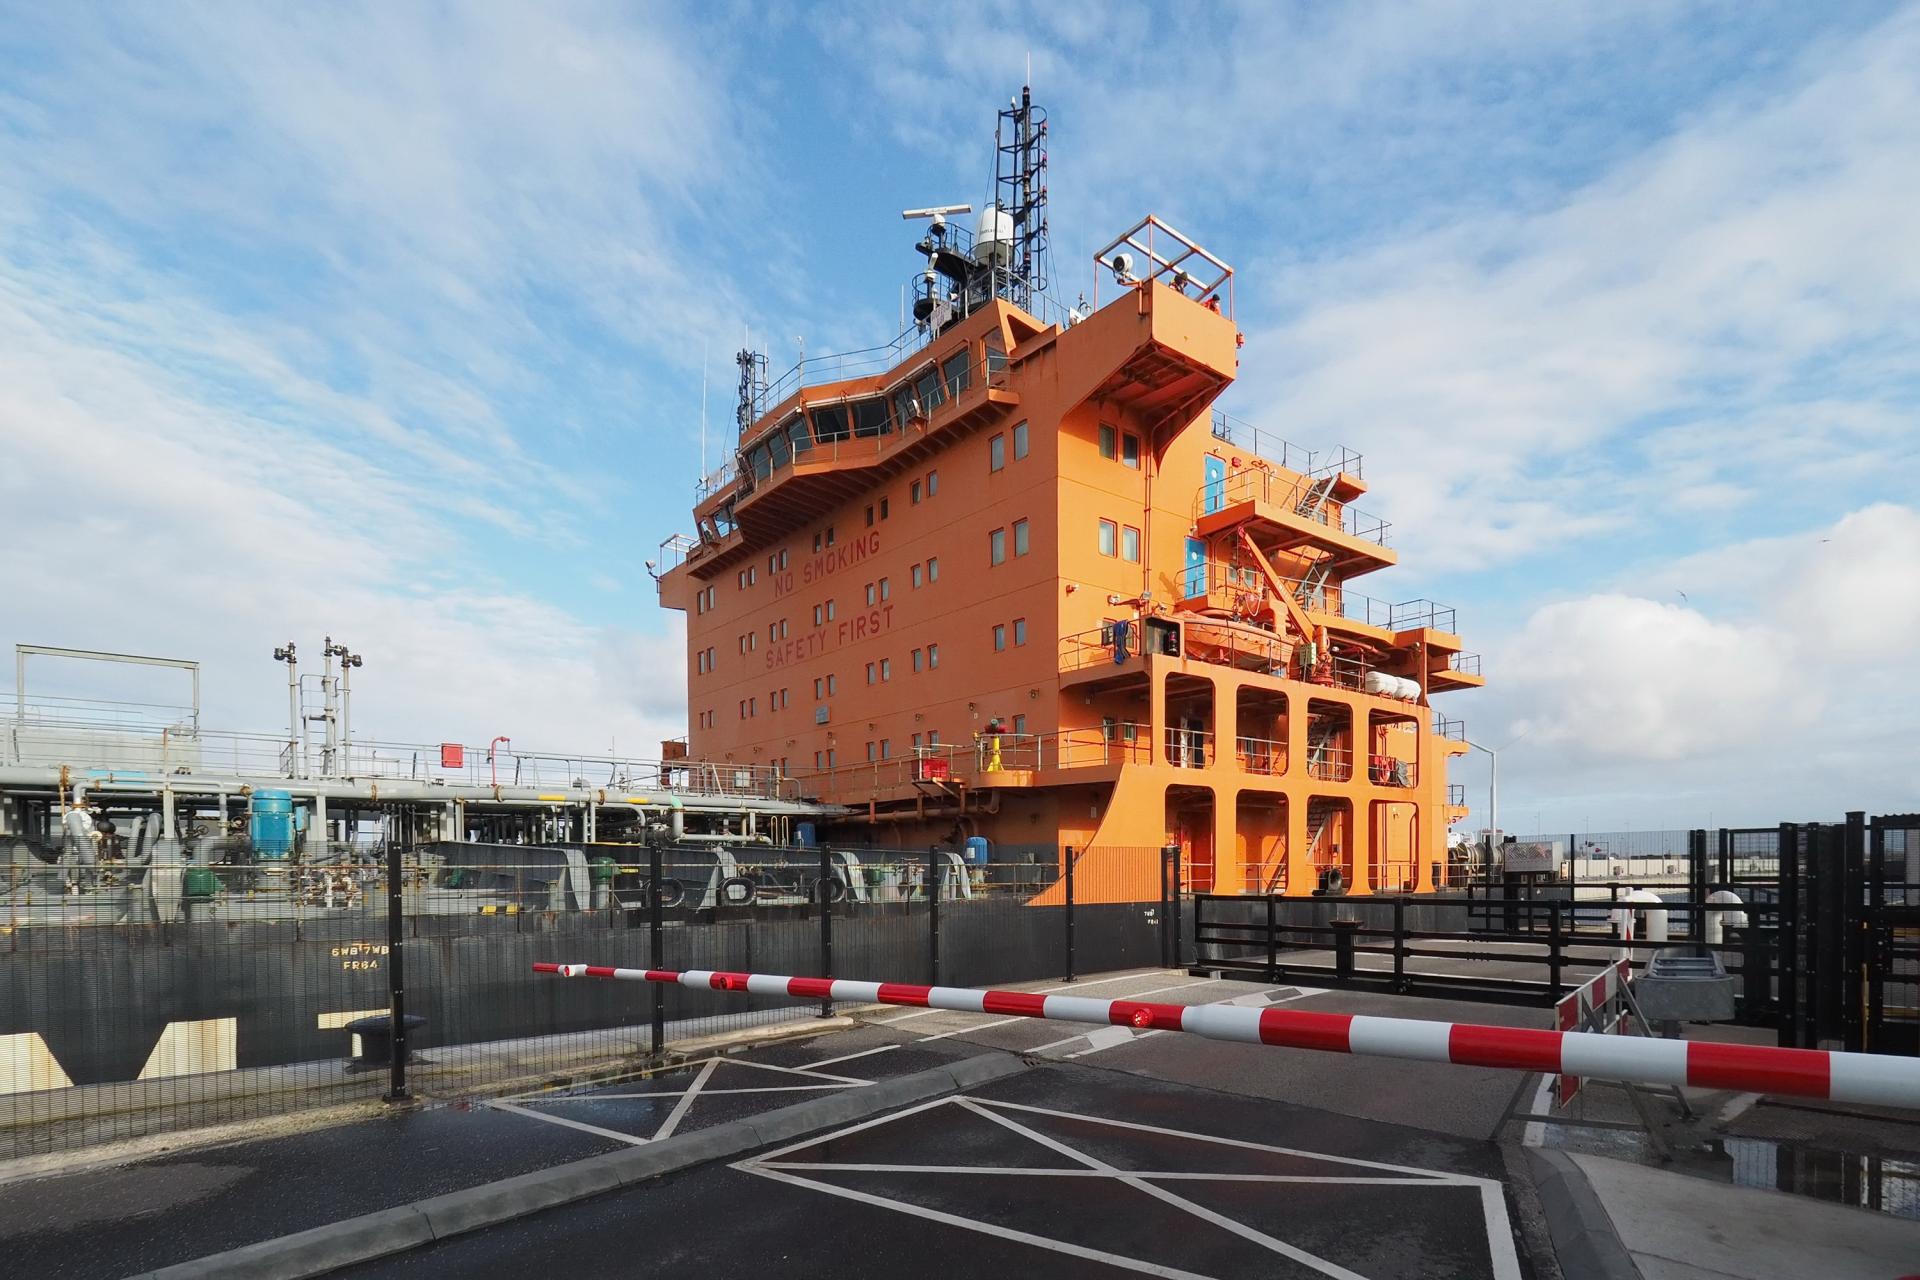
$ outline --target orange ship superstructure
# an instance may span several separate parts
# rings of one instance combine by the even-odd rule
[[[996,859],[1053,861],[1061,850],[1182,844],[1192,888],[1232,893],[1429,890],[1444,876],[1448,825],[1462,814],[1446,784],[1447,760],[1467,749],[1457,725],[1435,717],[1432,695],[1483,683],[1448,610],[1424,601],[1383,604],[1349,585],[1396,562],[1384,525],[1354,505],[1366,490],[1357,454],[1305,452],[1213,408],[1239,370],[1230,267],[1153,217],[1095,255],[1118,295],[1062,314],[1043,295],[1045,120],[1024,97],[1002,116],[1000,190],[970,239],[932,210],[913,329],[856,376],[831,365],[766,388],[759,357],[742,352],[741,434],[735,460],[701,483],[694,536],[669,539],[659,581],[662,603],[687,613],[691,761],[779,767],[797,795],[850,807],[831,838],[897,848],[986,837]]]

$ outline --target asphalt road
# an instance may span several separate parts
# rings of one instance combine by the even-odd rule
[[[155,1158],[140,1162],[0,1187],[0,1274],[90,1279],[119,1277],[650,1140],[672,1117],[674,1133],[692,1131],[859,1083],[917,1071],[977,1051],[964,1043],[910,1046],[879,1032],[857,1031],[819,1039],[778,1044],[632,1080],[583,1089],[525,1095],[502,1105],[449,1106],[402,1112],[352,1124]],[[826,1075],[798,1074],[811,1062],[886,1046],[823,1069]],[[695,1082],[701,1092],[681,1106]]]
[[[688,1264],[712,1274],[796,1277],[1002,1276],[1111,1276],[1118,1269],[1167,1276],[1380,1277],[1519,1280],[1534,1273],[1515,1234],[1499,1150],[1490,1144],[1062,1062],[986,1087],[728,1164],[707,1167],[341,1273],[361,1277],[438,1277],[542,1271],[574,1277],[625,1276]]]

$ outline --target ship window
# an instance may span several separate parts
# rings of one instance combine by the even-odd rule
[[[996,334],[988,337],[985,341],[985,366],[989,376],[1006,368],[1007,356],[1002,346],[1000,337]]]
[[[876,745],[873,741],[869,741],[865,744],[866,748],[866,758],[870,762],[876,759]]]
[[[1117,546],[1117,525],[1112,521],[1101,519],[1098,523],[1098,547],[1100,555],[1109,556],[1116,556]]]
[[[776,432],[770,436],[767,442],[771,457],[771,464],[776,469],[786,466],[791,461],[791,440],[784,432]]]
[[[989,441],[989,456],[990,472],[997,472],[1003,470],[1006,464],[1005,439],[1004,434],[994,434]]]
[[[1003,651],[1006,647],[1006,638],[1007,629],[1004,624],[996,624],[993,628],[993,647],[995,651]]]
[[[825,545],[829,547],[835,545],[835,526],[829,525],[825,532]]]
[[[923,662],[923,651],[918,648],[911,649],[911,668],[913,672],[917,673],[922,670]]]
[[[916,479],[910,483],[910,505],[915,505],[919,504],[922,498],[922,482]]]
[[[1015,521],[1013,525],[1014,544],[1013,552],[1016,557],[1028,554],[1030,548],[1029,531],[1029,521],[1025,519]]]
[[[880,678],[882,682],[890,681],[891,673],[891,667],[890,658],[884,658],[880,660],[879,666]]]
[[[767,446],[763,444],[755,448],[750,452],[749,459],[750,468],[757,479],[764,480],[771,476],[772,464],[770,452]]]
[[[878,592],[880,601],[885,602],[890,598],[889,579],[883,576],[879,581],[878,586]]]
[[[1130,468],[1138,469],[1140,465],[1140,437],[1131,433],[1125,433],[1122,438],[1122,454],[1121,459],[1124,465]]]
[[[929,644],[927,647],[927,661],[929,669],[937,669],[939,665],[939,649],[937,644]]]
[[[942,370],[947,391],[950,397],[957,398],[970,386],[970,366],[968,351],[963,347],[943,363]]]
[[[1013,621],[1013,642],[1016,646],[1025,645],[1027,637],[1027,624],[1025,618],[1018,618]]]
[[[931,414],[945,399],[944,388],[937,368],[929,368],[919,379],[916,385],[916,392],[920,401],[923,414]]]
[[[927,733],[927,743],[930,748],[939,746],[939,731],[930,729]]]
[[[886,497],[881,497],[879,504],[879,516],[882,521],[888,519],[889,515],[890,499]]]
[[[926,494],[929,499],[938,494],[938,473],[936,469],[928,473],[926,483]]]
[[[876,664],[872,662],[868,662],[865,667],[866,681],[867,685],[872,685],[876,683]]]
[[[817,676],[814,680],[814,697],[818,700],[822,699],[824,695],[824,679]]]
[[[814,607],[814,626],[818,627],[822,625],[824,621],[824,606],[817,603]]]
[[[837,691],[837,675],[830,673],[827,677],[826,693],[830,697],[834,696]]]
[[[890,430],[887,403],[884,397],[877,396],[855,402],[852,406],[853,429],[855,436],[870,437],[885,434]]]
[[[786,429],[792,454],[797,456],[809,451],[812,447],[813,442],[804,416],[796,416],[788,425]]]
[[[817,553],[822,549],[823,541],[823,534],[817,531],[814,535],[813,542],[813,550]]]
[[[912,749],[916,754],[920,752],[922,744],[922,735],[918,732],[914,732],[911,736],[910,740]]]
[[[879,755],[882,760],[890,758],[891,752],[889,739],[881,739],[879,745]]]
[[[1141,560],[1141,548],[1140,531],[1131,527],[1123,527],[1121,541],[1122,556],[1126,560],[1137,563]]]
[[[815,438],[823,443],[844,440],[849,434],[847,411],[845,405],[834,405],[813,409],[811,414]]]
[[[1013,449],[1013,455],[1015,459],[1025,458],[1029,452],[1029,430],[1028,423],[1024,421],[1016,424],[1012,429]]]
[[[911,568],[911,586],[915,589],[921,588],[923,582],[923,566],[917,562]]]
[[[927,562],[927,575],[929,583],[938,581],[939,576],[938,561],[938,557],[931,557]]]
[[[902,428],[915,417],[914,410],[915,393],[913,384],[909,382],[900,385],[893,393],[895,419],[901,424]]]
[[[1027,718],[1025,714],[1016,714],[1013,723],[1013,733],[1016,735],[1024,735],[1027,731]]]
[[[834,621],[836,614],[836,606],[834,600],[830,599],[826,602],[825,609],[825,616],[827,621]]]
[[[823,755],[822,751],[816,750],[814,753],[814,767],[816,771],[822,769]]]
[[[1003,527],[990,531],[990,565],[998,565],[1003,563],[1006,557],[1006,532]]]
[[[873,606],[876,602],[876,585],[871,582],[865,585],[866,603],[869,606]]]
[[[1116,427],[1102,422],[1099,426],[1099,451],[1102,458],[1112,460],[1117,457],[1117,441],[1118,435]]]
[[[875,506],[869,503],[865,509],[865,523],[867,527],[872,527],[875,522]]]

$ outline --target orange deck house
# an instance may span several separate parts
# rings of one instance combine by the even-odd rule
[[[662,603],[687,612],[691,760],[778,766],[797,794],[851,807],[855,816],[829,826],[830,839],[901,849],[984,835],[995,859],[1053,861],[1062,851],[1184,845],[1189,884],[1200,891],[1306,894],[1337,881],[1350,893],[1432,889],[1444,872],[1448,825],[1462,815],[1446,783],[1447,761],[1466,750],[1459,724],[1435,718],[1431,695],[1482,684],[1477,656],[1462,654],[1451,611],[1426,601],[1386,604],[1351,589],[1353,579],[1396,562],[1385,524],[1352,505],[1365,491],[1360,457],[1344,450],[1312,454],[1213,409],[1237,373],[1241,338],[1233,317],[1231,268],[1152,217],[1095,255],[1117,295],[1064,314],[1043,294],[1045,116],[1025,98],[1002,115],[1000,190],[971,237],[931,210],[912,330],[861,369],[815,360],[769,389],[762,357],[742,352],[741,434],[733,460],[699,485],[695,536],[669,539],[658,577]]]

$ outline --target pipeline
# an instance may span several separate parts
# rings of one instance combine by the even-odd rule
[[[536,962],[534,972],[562,976],[643,981],[756,995],[897,1005],[1190,1033],[1225,1041],[1528,1071],[1643,1084],[1687,1086],[1822,1098],[1833,1101],[1920,1109],[1920,1060],[1879,1055],[1518,1028],[1270,1008],[1173,1004],[1029,993],[724,972],[648,970]]]

